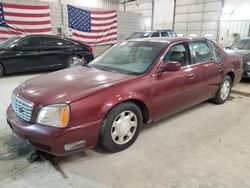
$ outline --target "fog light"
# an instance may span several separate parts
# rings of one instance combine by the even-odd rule
[[[86,143],[86,141],[84,140],[79,141],[74,142],[64,145],[64,147],[65,151],[69,151],[79,149],[85,148],[84,147]]]

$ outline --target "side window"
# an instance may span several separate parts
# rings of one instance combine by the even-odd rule
[[[45,46],[61,47],[62,45],[63,47],[68,46],[72,46],[74,45],[73,42],[72,42],[58,38],[47,37],[43,38],[46,40],[44,40]]]
[[[159,32],[155,32],[150,36],[153,37],[159,37],[159,35],[160,37]]]
[[[250,40],[247,40],[243,48],[245,50],[250,50]]]
[[[168,37],[169,36],[168,32],[161,32],[161,36],[164,37]]]
[[[188,65],[189,65],[190,59],[190,55],[188,45],[187,43],[180,43],[182,44],[177,44],[171,47],[165,55],[163,60],[165,64],[166,63],[169,61],[175,61],[180,62],[182,67]]]
[[[211,61],[213,58],[213,56],[209,47],[205,41],[193,41],[192,43],[191,41],[191,46],[193,51],[194,59],[195,63],[200,63],[208,61]]]
[[[208,41],[209,45],[210,45],[214,56],[214,61],[215,59],[216,63],[221,64],[223,64],[223,59],[220,51],[216,45],[211,41]]]
[[[25,38],[16,44],[20,47],[30,47],[28,48],[36,47],[40,47],[41,45],[41,38],[39,37],[27,37],[29,38]]]
[[[176,37],[178,35],[176,33],[171,31],[170,33],[169,31],[169,35],[173,37]]]

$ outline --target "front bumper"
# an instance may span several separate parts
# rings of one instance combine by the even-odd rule
[[[7,121],[16,136],[23,142],[30,145],[36,149],[55,155],[61,155],[83,149],[94,147],[98,142],[101,121],[99,121],[84,125],[62,129],[45,126],[37,124],[32,124],[23,120],[16,116],[10,105],[7,110]]]

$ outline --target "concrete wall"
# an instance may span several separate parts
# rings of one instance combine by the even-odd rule
[[[142,1],[132,2],[127,3],[126,8],[126,12],[137,13],[143,14],[142,15],[143,19],[143,23],[142,28],[144,30],[151,30],[151,28],[152,22],[151,24],[152,18],[152,0],[143,0],[145,1],[140,0]],[[120,10],[124,10],[124,9],[123,5],[120,5]]]

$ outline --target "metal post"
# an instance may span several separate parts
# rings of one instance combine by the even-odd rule
[[[62,0],[58,0],[59,5],[60,3],[61,17],[61,27],[62,35],[66,34],[65,33],[65,31],[63,29],[64,24],[64,20],[63,7]]]
[[[152,13],[151,26],[151,30],[153,30],[153,29],[154,25],[153,27],[154,23],[154,0],[152,0]]]
[[[175,21],[176,7],[176,0],[174,0],[174,5],[173,18],[172,29],[174,30],[175,25]]]
[[[222,0],[222,5],[219,17],[218,25],[216,38],[216,42],[219,42],[220,33],[221,19],[222,15],[225,2],[225,0]]]

